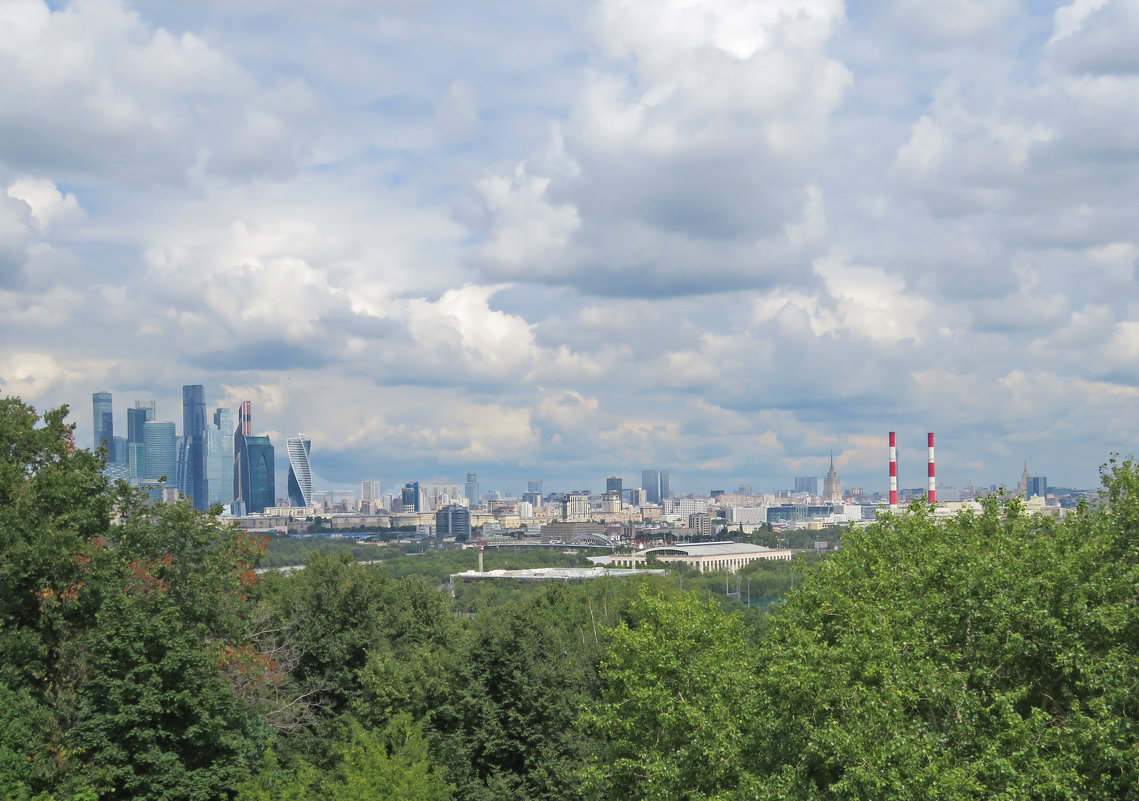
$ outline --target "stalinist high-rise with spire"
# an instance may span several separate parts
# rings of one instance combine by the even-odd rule
[[[825,503],[842,503],[842,483],[834,467],[833,454],[833,450],[830,455],[830,467],[824,479],[823,490],[823,498]]]

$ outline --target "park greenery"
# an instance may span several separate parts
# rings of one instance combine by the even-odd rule
[[[0,800],[132,799],[578,801],[641,799],[1113,799],[1139,796],[1139,470],[1131,461],[1113,461],[1103,469],[1101,502],[1081,507],[1063,521],[1027,515],[1016,500],[989,499],[981,511],[938,522],[921,503],[842,536],[843,549],[818,560],[751,565],[736,579],[675,569],[671,575],[547,585],[474,584],[447,591],[447,575],[474,567],[472,551],[432,551],[388,546],[309,553],[303,570],[256,573],[267,543],[183,504],[161,505],[102,477],[100,456],[75,447],[64,408],[40,414],[16,398],[0,399]],[[554,553],[487,553],[487,568],[554,564]],[[358,561],[380,551],[378,565]]]

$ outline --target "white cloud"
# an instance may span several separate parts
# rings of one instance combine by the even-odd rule
[[[8,33],[0,41],[0,71],[7,76],[0,86],[0,159],[53,170],[110,171],[132,180],[176,177],[203,156],[216,167],[242,172],[289,169],[296,158],[296,134],[285,135],[279,115],[294,120],[307,106],[303,91],[291,90],[285,109],[272,91],[264,93],[238,63],[191,32],[179,34],[150,26],[120,0],[81,0],[56,11],[40,0],[13,0],[0,5],[0,27]],[[291,140],[295,144],[282,153],[282,143]]]
[[[47,232],[54,222],[65,222],[83,219],[84,215],[73,193],[62,194],[49,179],[25,177],[12,182],[7,189],[8,197],[22,201],[30,208],[33,221],[41,232]]]

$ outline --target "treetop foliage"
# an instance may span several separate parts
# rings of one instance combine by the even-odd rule
[[[162,505],[102,477],[100,457],[74,447],[65,408],[40,415],[17,399],[0,399],[0,800],[129,799],[402,799],[484,801],[586,801],[648,799],[1113,799],[1139,796],[1139,471],[1130,459],[1105,467],[1100,504],[1083,506],[1062,521],[1028,515],[1017,501],[988,500],[981,511],[941,522],[921,503],[843,536],[843,550],[811,563],[750,567],[740,578],[766,599],[786,596],[760,627],[754,608],[731,612],[707,594],[723,585],[723,575],[680,575],[545,586],[474,585],[452,597],[438,585],[473,553],[395,557],[375,566],[357,564],[350,553],[313,555],[295,574],[255,574],[264,543],[184,504]]]

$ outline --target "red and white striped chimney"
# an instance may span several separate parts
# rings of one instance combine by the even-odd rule
[[[889,449],[890,453],[889,474],[889,504],[891,509],[897,509],[897,473],[896,450],[896,434],[892,430],[889,434]]]
[[[928,474],[927,497],[928,504],[936,504],[935,464],[934,447],[934,432],[928,433]]]

